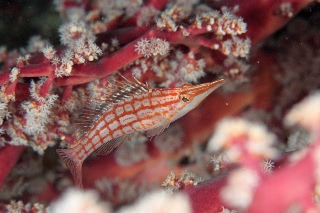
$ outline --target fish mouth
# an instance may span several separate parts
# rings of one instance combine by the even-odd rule
[[[202,94],[205,97],[211,93],[216,89],[222,85],[223,85],[225,81],[224,79],[220,79],[212,82],[206,83],[205,83],[197,85],[185,85],[185,93],[194,97],[195,97]]]
[[[197,85],[186,85],[182,86],[183,90],[180,95],[181,100],[185,103],[182,109],[174,116],[173,121],[181,117],[199,105],[207,96],[224,83],[224,79],[221,79],[216,81]]]

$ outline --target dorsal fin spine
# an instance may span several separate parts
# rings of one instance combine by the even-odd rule
[[[95,122],[97,122],[101,117],[101,115],[105,114],[109,110],[116,104],[133,96],[133,95],[145,93],[150,91],[148,85],[141,82],[135,78],[133,82],[129,80],[120,74],[123,80],[123,81],[110,80],[109,85],[106,89],[106,96],[100,99],[92,99],[88,100],[87,105],[82,108],[80,112],[78,117],[73,119],[74,136],[77,141],[84,137],[93,126]]]

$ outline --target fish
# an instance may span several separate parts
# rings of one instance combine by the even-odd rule
[[[224,79],[217,80],[212,82],[199,84],[198,85],[186,84],[180,87],[170,88],[153,88],[147,84],[141,82],[135,78],[133,80],[129,80],[122,76],[125,80],[113,83],[113,90],[107,94],[107,98],[99,100],[93,100],[80,113],[75,123],[77,127],[74,134],[75,141],[69,148],[56,150],[59,156],[65,163],[72,175],[76,185],[82,189],[82,165],[84,161],[90,154],[94,153],[98,155],[106,155],[129,140],[135,132],[142,132],[148,137],[153,137],[158,135],[164,131],[172,122],[183,116],[196,107],[210,94],[224,83]]]

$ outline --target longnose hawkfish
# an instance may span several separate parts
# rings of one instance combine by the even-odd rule
[[[93,152],[99,155],[107,154],[120,145],[129,140],[133,133],[138,132],[144,132],[149,138],[159,134],[168,127],[170,123],[176,120],[184,115],[194,108],[211,93],[217,88],[223,84],[223,79],[212,82],[195,85],[187,84],[180,87],[172,88],[152,88],[148,85],[141,82],[136,79],[132,82],[124,78],[123,82],[114,83],[116,90],[109,94],[105,100],[93,100],[93,107],[87,107],[78,118],[78,123],[82,128],[75,130],[75,142],[70,148],[64,149],[57,149],[57,152],[64,161],[71,172],[77,186],[82,187],[82,163]]]

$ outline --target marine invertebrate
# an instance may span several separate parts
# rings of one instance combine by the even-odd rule
[[[318,3],[307,6],[312,0],[291,0],[280,2],[274,0],[241,2],[232,0],[222,1],[130,1],[108,1],[104,0],[84,1],[61,0],[54,2],[62,20],[59,28],[54,31],[61,38],[50,42],[38,36],[34,37],[22,48],[15,50],[0,47],[1,73],[0,120],[1,125],[0,176],[2,202],[1,211],[17,208],[32,211],[45,208],[37,203],[49,203],[73,185],[69,172],[55,152],[55,148],[64,148],[74,141],[70,127],[72,116],[90,100],[102,97],[106,87],[111,86],[109,77],[118,71],[127,78],[133,76],[143,83],[147,82],[154,88],[178,88],[187,82],[195,85],[221,78],[225,78],[225,83],[216,93],[212,94],[195,109],[174,123],[174,129],[168,129],[164,137],[151,138],[149,143],[146,137],[135,135],[130,139],[136,141],[124,152],[130,152],[123,161],[118,158],[125,155],[112,152],[106,156],[89,158],[83,165],[83,187],[94,189],[104,201],[108,200],[115,207],[131,202],[151,189],[158,188],[172,170],[177,175],[168,181],[174,185],[170,189],[174,195],[178,191],[185,194],[193,212],[230,212],[240,209],[245,212],[282,211],[298,207],[301,211],[318,210],[318,186],[317,157],[318,151],[317,127],[310,122],[303,126],[287,127],[283,119],[290,108],[319,87]],[[236,117],[242,122],[232,122],[243,127],[242,136],[232,137],[232,130],[229,137],[209,140],[210,136],[222,130],[214,127],[222,118]],[[271,161],[275,163],[271,174],[267,174],[261,164]],[[214,153],[208,152],[207,143],[214,141]],[[249,132],[255,123],[265,124],[256,131]],[[239,185],[238,177],[247,177],[246,184]],[[287,199],[276,199],[273,194],[278,194]],[[287,147],[287,138],[295,145]],[[176,142],[173,147],[166,148],[172,141]],[[32,205],[28,204],[30,200],[39,202]],[[10,203],[11,199],[24,201]],[[257,133],[268,137],[255,137]],[[238,193],[229,193],[236,188]],[[293,152],[293,156],[283,150]]]

